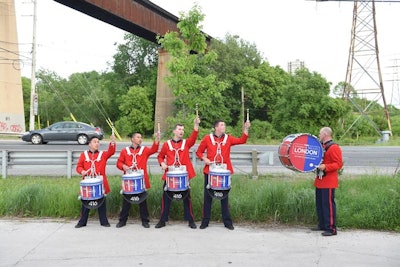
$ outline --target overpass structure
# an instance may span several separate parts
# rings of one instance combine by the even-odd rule
[[[0,39],[1,43],[0,50],[0,134],[22,134],[25,130],[25,123],[22,88],[18,42],[16,27],[16,20],[14,0],[5,0],[0,2]]]
[[[163,36],[170,31],[179,31],[177,25],[179,18],[148,0],[76,0],[72,1],[68,0],[53,0],[59,3],[81,12],[109,24],[152,42],[157,43],[156,39],[157,35]],[[170,58],[170,54],[159,48],[157,85],[155,109],[155,118],[158,118],[161,129],[167,129],[166,118],[173,113],[173,104],[174,96],[172,90],[164,83],[164,78],[169,74],[166,65]],[[154,121],[154,130],[157,126],[157,120]]]
[[[54,0],[54,1],[90,16],[152,42],[157,43],[156,36],[163,36],[170,31],[179,31],[177,25],[179,18],[148,0]],[[21,133],[25,131],[25,124],[22,92],[21,77],[19,69],[13,69],[13,64],[9,65],[7,70],[3,71],[2,64],[0,64],[0,90],[1,94],[0,103],[0,133],[10,133],[4,129],[12,129],[16,133]],[[171,89],[169,89],[164,81],[164,77],[168,75],[166,65],[171,55],[159,48],[157,87],[155,111],[155,117],[159,119],[159,122],[162,129],[167,129],[166,117],[172,114],[174,97]],[[19,67],[17,33],[16,28],[15,7],[14,0],[6,0],[0,2],[0,11],[1,25],[6,25],[6,27],[0,27],[0,40],[9,40],[15,46],[8,49],[14,53],[13,57],[18,64],[14,64]],[[14,122],[9,123],[10,117],[19,119]],[[12,87],[8,86],[9,82],[12,77]],[[3,81],[3,77],[7,77],[8,81]],[[33,94],[31,91],[31,99],[34,99]],[[9,36],[12,32],[16,36]],[[4,96],[10,96],[7,100]],[[10,16],[9,12],[15,15]]]

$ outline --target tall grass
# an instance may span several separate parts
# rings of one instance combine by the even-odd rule
[[[269,223],[281,223],[293,225],[315,225],[317,221],[315,209],[315,191],[312,177],[300,174],[296,176],[270,175],[262,176],[257,179],[251,179],[246,176],[236,175],[232,176],[232,188],[229,194],[229,199],[231,215],[234,222]],[[375,229],[400,231],[400,177],[384,176],[368,176],[364,176],[341,178],[340,187],[336,190],[337,220],[338,227],[343,228]],[[79,216],[81,203],[78,199],[80,177],[66,178],[38,177],[13,177],[0,180],[0,216],[33,217],[49,217],[75,219]],[[160,175],[151,175],[152,188],[148,192],[149,196],[147,200],[151,219],[159,220],[161,210],[162,184]],[[120,194],[121,176],[110,176],[108,180],[112,191],[107,197],[108,218],[117,218],[122,204],[122,198]],[[203,197],[203,175],[199,175],[191,181],[191,194],[195,219],[200,220],[201,216]],[[182,202],[173,201],[170,213],[171,220],[183,220],[183,206]],[[214,199],[212,211],[212,220],[221,221],[220,201]],[[133,205],[130,212],[132,218],[139,218],[139,213],[138,205]],[[91,215],[96,213],[92,210]]]

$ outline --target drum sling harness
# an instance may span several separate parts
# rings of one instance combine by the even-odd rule
[[[93,160],[90,159],[88,153],[88,151],[84,151],[85,161],[87,162],[91,162],[91,168],[90,166],[91,173],[90,177],[95,177],[99,175],[96,172],[95,161],[100,162],[102,157],[103,151],[100,151],[98,155],[97,159]]]
[[[222,142],[216,142],[214,138],[214,134],[210,134],[210,138],[212,145],[218,144],[217,145],[217,150],[216,154],[214,158],[214,163],[217,163],[216,160],[218,156],[219,156],[221,160],[221,164],[223,164],[223,158],[221,150],[221,145],[225,146],[224,145],[226,144],[228,137],[228,135],[226,134],[224,134],[224,138]]]
[[[144,148],[144,146],[141,146],[139,152],[137,153],[132,154],[131,150],[130,152],[130,147],[128,147],[130,146],[126,147],[126,151],[129,156],[133,155],[132,160],[132,166],[130,168],[138,169],[137,166],[137,162],[136,157],[137,155],[141,156],[143,152]]]
[[[180,148],[176,149],[173,148],[171,140],[168,140],[167,143],[170,151],[175,151],[175,159],[173,165],[174,166],[181,166],[179,155],[179,150],[183,151],[185,147],[186,141],[186,139],[183,139],[182,142],[182,144]]]

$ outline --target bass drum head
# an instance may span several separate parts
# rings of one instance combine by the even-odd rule
[[[166,195],[167,193],[168,198],[174,201],[181,201],[185,199],[189,194],[190,190],[188,189],[189,190],[181,191],[165,191]]]
[[[144,192],[137,194],[123,194],[123,198],[128,202],[131,204],[139,204],[145,200],[146,198],[147,200],[148,195],[147,191],[144,191]]]
[[[210,196],[215,199],[220,200],[225,199],[228,195],[230,191],[230,189],[226,190],[215,190],[211,188],[207,188],[207,191]]]
[[[283,166],[292,170],[302,172],[311,172],[315,170],[317,166],[321,164],[323,157],[323,148],[317,137],[310,134],[296,134],[285,137],[282,143],[279,148],[279,158]]]
[[[85,208],[90,209],[96,209],[100,207],[104,202],[105,201],[105,197],[103,195],[103,197],[98,199],[92,200],[85,200],[81,199],[82,204]]]

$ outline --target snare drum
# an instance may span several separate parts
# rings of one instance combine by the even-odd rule
[[[302,133],[304,134],[294,134],[286,136],[283,141],[279,147],[279,158],[283,166],[294,171],[305,172],[311,172],[315,170],[322,162],[323,156],[323,148],[317,137],[310,134]]]
[[[174,169],[176,170],[171,170],[166,173],[166,187],[167,191],[184,191],[188,190],[189,186],[188,185],[188,173],[186,170]]]
[[[101,178],[84,178],[86,179],[80,181],[80,196],[82,200],[94,200],[102,198],[104,194],[103,185],[103,179]]]
[[[225,169],[210,169],[209,175],[209,179],[208,183],[211,189],[218,190],[229,190],[231,187],[231,174],[229,170]]]
[[[145,191],[144,176],[143,172],[137,171],[132,171],[134,172],[127,173],[122,176],[122,190],[124,194],[139,194]]]

